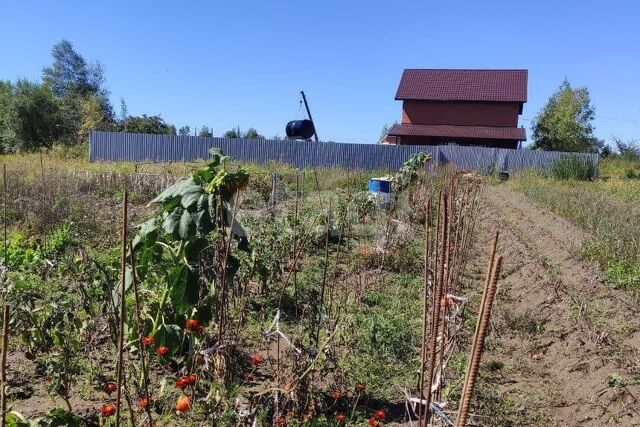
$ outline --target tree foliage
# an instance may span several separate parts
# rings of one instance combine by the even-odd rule
[[[63,130],[60,103],[48,86],[30,82],[26,80],[19,80],[14,84],[7,82],[0,83],[0,141],[4,151],[17,150],[32,150],[42,146],[50,146],[60,137]]]
[[[115,117],[109,98],[109,93],[105,86],[104,71],[99,63],[89,63],[82,55],[77,52],[69,41],[63,40],[52,47],[52,64],[43,69],[42,82],[19,80],[15,82],[0,81],[0,147],[4,152],[36,150],[40,147],[50,147],[55,144],[76,145],[86,143],[90,130],[105,130],[176,135],[176,131],[174,126],[165,122],[160,116],[129,116],[125,101],[121,99],[121,117]]]
[[[640,142],[636,140],[631,140],[625,141],[614,136],[613,141],[616,147],[621,158],[628,160],[634,161],[640,159]]]
[[[551,97],[545,106],[538,114],[532,127],[534,144],[533,149],[575,152],[596,152],[602,144],[593,134],[594,129],[593,122],[595,115],[594,107],[592,106],[588,89],[584,87],[572,88],[569,82],[566,78],[559,88]]]
[[[144,114],[141,116],[129,116],[125,119],[118,122],[116,125],[114,130],[119,132],[140,133],[155,134],[176,135],[176,131],[175,126],[165,122],[159,115],[151,116]]]
[[[207,126],[203,126],[200,131],[199,134],[199,136],[204,137],[213,137],[213,131]]]
[[[49,85],[54,94],[59,97],[63,97],[68,95],[75,96],[81,96],[101,94],[107,94],[103,87],[104,81],[103,69],[99,63],[88,64],[82,55],[75,51],[72,44],[68,40],[63,40],[53,46],[52,51],[53,62],[52,65],[43,69],[43,80],[45,84]]]

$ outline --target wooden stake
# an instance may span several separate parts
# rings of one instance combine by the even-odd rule
[[[293,275],[294,297],[294,309],[295,317],[298,318],[298,294],[297,271],[297,260],[296,256],[297,250],[297,240],[299,209],[299,200],[300,178],[298,173],[296,173],[296,185],[295,208],[294,215],[293,238],[293,251],[292,255],[293,261]]]
[[[128,203],[128,192],[126,188],[124,189],[122,219],[121,242],[120,295],[120,305],[119,324],[118,347],[117,382],[116,417],[115,422],[116,427],[120,427],[120,410],[122,395],[123,381],[125,373],[123,364],[124,340],[125,308],[126,257],[127,247],[127,225]]]

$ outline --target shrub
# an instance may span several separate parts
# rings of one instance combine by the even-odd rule
[[[550,168],[549,173],[553,178],[561,180],[577,180],[586,181],[593,180],[597,174],[597,170],[593,163],[580,158],[576,156],[566,156],[555,161]]]

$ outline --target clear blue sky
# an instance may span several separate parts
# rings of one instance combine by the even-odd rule
[[[574,85],[589,87],[596,110],[596,135],[601,138],[640,138],[640,1],[618,1],[561,0],[501,1],[299,1],[76,1],[0,0],[0,79],[40,78],[42,66],[51,63],[50,50],[54,43],[66,37],[85,58],[102,62],[116,112],[123,96],[131,114],[158,114],[178,127],[210,125],[217,135],[238,124],[243,128],[254,127],[267,136],[283,134],[286,121],[303,117],[298,104],[300,89],[306,90],[321,139],[349,142],[375,142],[383,125],[400,118],[400,103],[393,98],[403,68],[525,68],[529,70],[529,99],[520,122],[526,126],[565,77]]]

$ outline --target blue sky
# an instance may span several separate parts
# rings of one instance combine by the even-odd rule
[[[118,111],[121,97],[125,98],[130,114],[158,114],[178,127],[209,125],[217,136],[233,126],[254,127],[267,136],[283,135],[285,122],[304,116],[298,105],[300,89],[307,93],[320,139],[347,142],[375,142],[383,125],[400,119],[400,102],[393,99],[403,68],[525,68],[529,70],[529,99],[520,122],[530,129],[530,121],[566,76],[573,85],[589,87],[596,110],[596,135],[601,138],[640,138],[640,2],[573,0],[499,1],[294,1],[68,1],[0,0],[0,79],[40,79],[42,67],[51,62],[50,51],[53,44],[66,37],[86,59],[102,62],[114,105]]]

